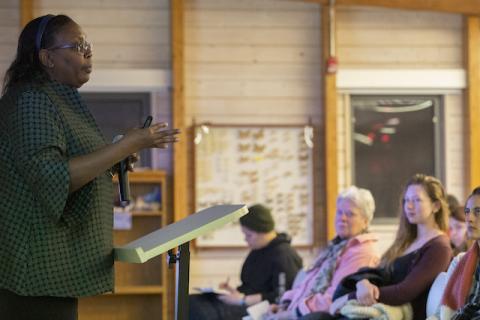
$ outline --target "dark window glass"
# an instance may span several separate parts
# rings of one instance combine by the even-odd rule
[[[148,93],[88,93],[82,92],[81,94],[105,137],[107,141],[111,142],[116,135],[123,134],[131,128],[137,127],[141,127],[146,118],[150,113],[150,97]],[[140,153],[140,159],[136,166],[151,167],[151,152],[148,148]]]
[[[388,218],[397,216],[402,188],[406,181],[415,173],[423,173],[440,177],[439,148],[439,111],[440,101],[439,97],[407,96],[352,96],[353,119],[352,134],[354,150],[353,155],[354,167],[354,184],[371,190],[374,196],[377,208],[375,214],[375,218]]]

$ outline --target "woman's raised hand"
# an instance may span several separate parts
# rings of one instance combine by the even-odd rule
[[[166,129],[168,126],[168,124],[164,122],[158,123],[152,125],[148,128],[136,128],[128,131],[123,139],[126,142],[130,142],[136,146],[137,151],[147,148],[167,148],[169,144],[174,143],[178,141],[177,135],[180,133],[179,129]]]

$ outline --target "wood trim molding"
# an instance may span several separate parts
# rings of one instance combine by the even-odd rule
[[[98,70],[94,69],[88,82],[80,88],[80,91],[91,92],[156,92],[166,90],[171,87],[171,77],[170,70],[154,69],[100,69]]]
[[[372,69],[339,69],[337,76],[337,86],[339,90],[358,89],[388,89],[395,90],[406,89],[418,91],[419,90],[464,90],[467,86],[467,75],[464,69],[402,69],[394,70],[390,69],[386,70]]]
[[[22,28],[35,17],[33,13],[34,11],[33,5],[34,7],[34,0],[21,0],[20,5],[20,27]]]
[[[478,122],[480,118],[480,93],[479,89],[480,85],[480,17],[476,16],[467,16],[465,19],[465,46],[467,78],[466,103],[467,113],[467,147],[468,152],[467,165],[469,169],[468,182],[468,193],[475,187],[480,186],[480,131],[478,127]]]
[[[435,11],[476,15],[480,14],[480,6],[478,0],[462,0],[460,1],[444,0],[372,0],[336,0],[336,6],[373,6],[397,9],[414,10]],[[328,5],[329,1],[327,0],[293,0],[291,1],[318,3],[324,5]]]
[[[172,100],[171,104],[172,108],[172,126],[181,130],[180,140],[173,145],[173,176],[171,180],[172,184],[173,212],[172,217],[174,222],[178,221],[186,217],[189,213],[187,204],[189,191],[188,184],[187,149],[189,140],[187,135],[186,124],[184,86],[185,82],[184,67],[184,18],[185,13],[184,6],[184,0],[170,0],[171,38],[171,62]],[[169,282],[168,300],[175,301],[175,287],[172,277]],[[169,319],[173,319],[175,314],[174,303],[169,303],[167,313]]]
[[[182,134],[180,137],[180,141],[174,144],[173,169],[173,210],[174,222],[184,218],[189,214],[188,207],[188,196],[187,155],[187,141],[188,143],[186,123],[184,87],[185,83],[184,66],[184,0],[170,0],[171,9],[172,33],[171,39],[172,43],[172,109],[173,127],[181,130]]]
[[[330,55],[330,39],[329,28],[330,20],[328,6],[323,6],[322,9],[322,58],[323,94],[324,92],[323,101],[324,155],[325,175],[325,206],[326,232],[327,240],[333,238],[335,234],[335,229],[334,224],[336,208],[336,199],[338,191],[338,176],[337,135],[337,96],[336,73],[327,73],[326,67],[328,59]]]

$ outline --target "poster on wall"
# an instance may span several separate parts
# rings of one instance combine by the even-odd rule
[[[312,134],[311,127],[271,126],[203,126],[195,126],[195,199],[196,211],[218,204],[244,204],[248,206],[259,203],[263,204],[270,208],[274,217],[277,231],[286,232],[292,237],[292,243],[297,246],[307,246],[312,244],[313,238],[313,169]],[[244,237],[240,229],[239,223],[235,222],[197,239],[196,245],[200,247],[216,247],[245,246]]]

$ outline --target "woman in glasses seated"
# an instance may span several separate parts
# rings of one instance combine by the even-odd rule
[[[129,132],[116,144],[106,144],[93,118],[77,90],[88,81],[92,70],[92,48],[80,26],[66,15],[47,15],[35,19],[28,23],[20,34],[16,56],[5,76],[0,108],[0,180],[3,186],[0,195],[0,249],[0,319],[68,320],[77,318],[77,297],[101,294],[113,290],[112,205],[112,170],[116,163],[145,148],[161,147],[176,140],[177,130],[164,130],[165,124],[156,124],[147,129],[137,129]]]
[[[335,228],[337,235],[319,255],[311,268],[307,270],[303,279],[281,297],[280,305],[272,307],[271,313],[266,318],[270,320],[278,320],[295,319],[314,312],[328,312],[332,301],[332,297],[336,287],[345,276],[355,272],[362,267],[375,267],[379,261],[379,254],[377,246],[377,236],[367,231],[374,214],[375,206],[373,196],[369,190],[359,188],[352,186],[338,194],[337,200],[337,209],[335,219]]]
[[[447,273],[448,280],[443,293],[442,302],[440,308],[435,315],[427,319],[430,320],[438,319],[443,320],[465,320],[480,319],[480,261],[479,257],[480,243],[480,187],[475,188],[467,199],[465,207],[465,213],[467,228],[467,236],[469,240],[475,241],[466,253],[460,253],[451,263]]]

